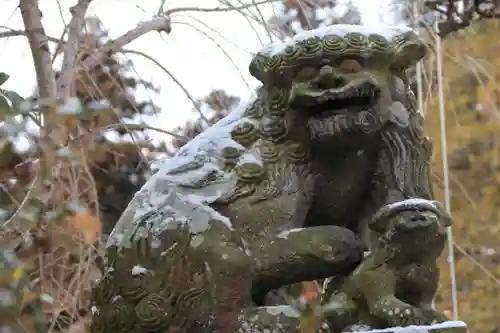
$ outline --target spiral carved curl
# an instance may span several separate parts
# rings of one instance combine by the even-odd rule
[[[405,69],[415,64],[426,52],[426,48],[416,33],[412,30],[402,31],[390,36],[385,36],[365,30],[361,32],[351,31],[347,27],[340,25],[334,25],[327,28],[309,31],[302,35],[297,35],[287,46],[275,45],[266,48],[257,54],[252,61],[249,68],[252,75],[266,85],[286,85],[288,81],[282,79],[293,78],[302,68],[313,65],[318,65],[326,61],[335,62],[346,56],[360,56],[368,62],[373,61],[383,62],[396,69]]]
[[[228,203],[242,197],[252,195],[260,184],[269,189],[273,175],[265,170],[272,169],[272,165],[279,164],[295,165],[308,164],[310,156],[309,148],[306,143],[292,139],[295,130],[293,126],[294,112],[289,105],[294,84],[307,69],[310,76],[319,75],[319,68],[326,63],[337,63],[346,57],[361,57],[366,65],[372,68],[390,68],[396,77],[407,68],[420,60],[426,52],[426,47],[413,30],[392,29],[392,35],[373,29],[352,32],[352,27],[335,25],[325,29],[309,31],[303,35],[297,35],[292,41],[266,47],[255,55],[249,67],[250,73],[263,83],[255,100],[248,105],[244,115],[244,120],[237,124],[232,133],[232,138],[247,148],[255,147],[259,153],[260,162],[245,167],[253,172],[242,172],[237,162],[243,156],[234,154],[225,158],[226,164],[234,168],[239,180],[232,194],[225,195],[219,202]],[[408,125],[407,129],[388,130],[387,135],[382,135],[383,140],[388,144],[387,153],[390,158],[401,161],[407,171],[407,186],[415,188],[410,182],[417,181],[418,175],[411,176],[412,163],[414,159],[425,161],[428,152],[422,150],[421,124],[411,97],[399,95],[393,100],[402,100],[406,108],[403,112],[409,115]],[[376,119],[366,112],[360,112],[355,119],[345,118],[356,123],[361,131],[369,132]],[[408,145],[401,150],[398,156],[389,147],[392,143]],[[344,124],[343,115],[338,115],[338,124]],[[387,88],[392,92],[398,89],[392,86]],[[396,170],[392,168],[394,175]],[[402,140],[397,139],[402,136]]]
[[[257,98],[230,124],[232,142],[220,137],[210,138],[214,141],[221,139],[230,143],[217,157],[232,180],[237,180],[228,193],[223,193],[215,203],[230,204],[241,198],[250,199],[239,202],[251,205],[262,200],[279,197],[285,187],[287,191],[301,190],[302,182],[296,180],[307,174],[301,171],[308,168],[311,163],[311,152],[307,140],[301,141],[302,137],[297,134],[297,111],[290,106],[294,74],[306,66],[319,67],[326,60],[333,61],[347,55],[364,56],[368,62],[385,60],[396,68],[417,59],[404,54],[406,45],[420,45],[411,41],[406,44],[399,40],[395,42],[381,35],[352,33],[339,35],[328,34],[320,38],[305,38],[296,44],[283,48],[278,54],[258,53],[252,61],[253,74],[265,84],[259,89]],[[161,254],[150,246],[133,246],[127,254],[116,260],[115,272],[108,275],[111,282],[102,283],[120,286],[122,275],[127,273],[125,289],[121,293],[124,301],[120,305],[121,313],[129,313],[143,329],[138,331],[167,331],[173,327],[187,327],[205,291],[201,288],[182,283],[193,278],[184,272],[191,270],[190,264],[183,257],[189,246],[189,237],[181,239],[178,243],[164,246]],[[404,90],[394,96],[393,100],[401,100],[408,108],[409,118],[407,127],[388,126],[380,135],[385,145],[381,154],[387,157],[382,168],[387,173],[375,175],[380,189],[389,184],[391,188],[401,187],[408,193],[426,197],[428,190],[425,180],[428,152],[421,131],[421,119],[414,106],[413,97]],[[120,290],[106,292],[101,290],[94,299],[102,320],[115,321],[117,311],[107,315],[105,303],[117,296]],[[138,262],[147,270],[131,279],[131,271]],[[157,280],[163,280],[159,285],[148,283],[153,273]],[[100,331],[97,319],[91,333],[109,333]],[[396,90],[396,84],[388,86],[391,93]],[[196,167],[203,167],[204,159]],[[154,262],[149,262],[149,258],[156,258]],[[120,327],[126,327],[125,320]]]
[[[132,241],[131,246],[118,252],[113,248],[108,249],[109,267],[92,292],[93,305],[92,310],[93,316],[90,331],[94,333],[123,333],[133,331],[161,332],[180,322],[185,328],[192,324],[190,317],[185,315],[189,310],[196,314],[196,308],[205,291],[203,284],[198,286],[191,286],[191,277],[199,268],[195,268],[192,263],[186,263],[186,254],[189,249],[191,238],[188,228],[184,225],[177,229],[168,230],[164,232],[161,247],[153,246],[151,234],[146,239],[142,238]]]

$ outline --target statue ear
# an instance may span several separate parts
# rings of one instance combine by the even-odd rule
[[[368,223],[368,227],[373,231],[382,233],[386,231],[388,229],[389,225],[390,219],[394,214],[395,210],[393,209],[391,205],[385,205],[379,209],[369,221]]]

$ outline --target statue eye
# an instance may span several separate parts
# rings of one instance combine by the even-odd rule
[[[362,59],[348,58],[343,58],[339,63],[338,68],[340,72],[347,73],[353,73],[360,72],[363,68],[363,61]]]
[[[318,70],[314,68],[310,67],[307,67],[303,68],[297,73],[295,77],[295,81],[300,82],[305,82],[314,79],[318,74]]]

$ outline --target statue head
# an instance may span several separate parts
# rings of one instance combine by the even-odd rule
[[[363,145],[389,124],[404,128],[410,127],[417,113],[414,103],[414,96],[409,92],[406,82],[405,71],[419,61],[426,53],[426,46],[414,31],[407,28],[342,25],[334,25],[305,32],[296,36],[289,41],[273,44],[263,49],[255,56],[250,65],[250,73],[262,82],[269,95],[271,113],[276,115],[288,108],[297,115],[296,125],[306,128],[312,147],[331,149],[331,148]]]
[[[398,258],[405,257],[410,260],[414,260],[415,256],[423,257],[436,258],[440,255],[444,247],[446,236],[446,229],[452,225],[452,219],[440,202],[432,200],[419,199],[413,198],[384,206],[378,211],[368,224],[368,228],[373,249],[386,251],[390,246],[389,253],[396,254]]]

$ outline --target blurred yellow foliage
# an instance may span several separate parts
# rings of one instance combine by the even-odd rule
[[[500,21],[490,21],[471,28],[465,36],[451,37],[443,42],[444,88],[447,138],[450,173],[451,208],[455,223],[453,227],[456,259],[456,272],[458,295],[459,319],[466,321],[471,332],[479,332],[492,333],[500,330],[500,209],[500,118],[498,109],[500,105],[500,45],[497,34],[500,28]],[[444,200],[443,174],[440,136],[439,101],[435,83],[436,72],[434,72],[433,88],[425,103],[426,111],[426,133],[434,140],[434,154],[432,162],[435,194],[439,200]],[[438,308],[449,311],[452,307],[450,274],[446,254],[442,259],[442,283],[436,299]],[[428,62],[434,62],[431,55]]]
[[[10,269],[5,271],[7,275],[3,275],[0,269],[0,289],[23,279],[30,282],[29,287],[24,289],[19,301],[15,304],[15,309],[19,308],[23,309],[36,301],[40,300],[40,310],[50,322],[59,324],[66,317],[78,317],[79,311],[86,308],[93,281],[100,277],[100,272],[95,263],[98,252],[102,234],[101,220],[84,207],[76,207],[70,214],[56,218],[47,225],[20,232],[13,231],[11,236],[4,239],[0,244],[0,251],[3,246],[14,249],[14,253],[19,262]],[[20,321],[24,324],[32,322],[33,316],[28,313],[24,314],[18,313]],[[2,310],[0,305],[0,321],[2,318]]]

